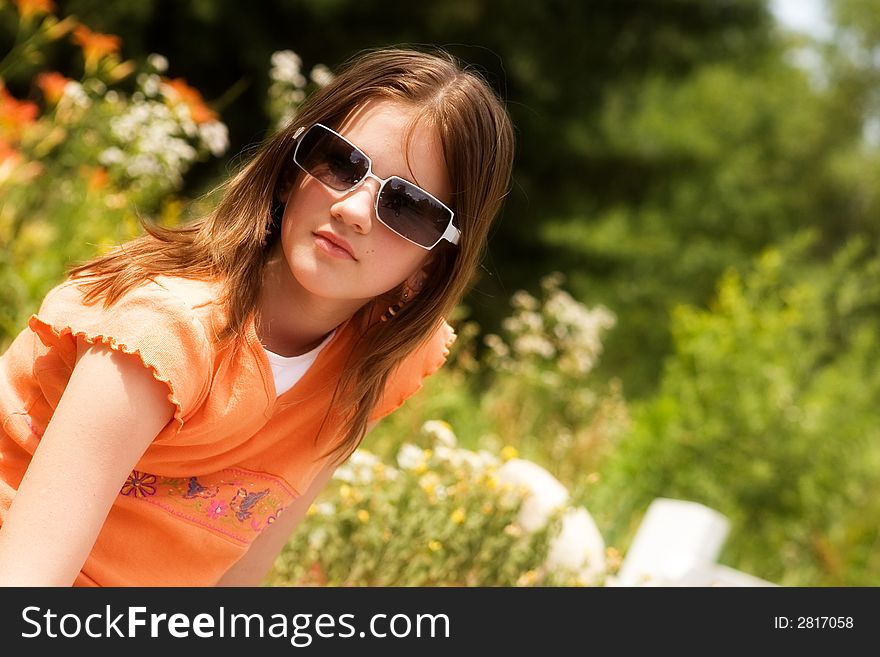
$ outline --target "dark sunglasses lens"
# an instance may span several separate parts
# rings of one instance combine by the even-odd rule
[[[333,189],[340,191],[349,189],[362,180],[369,168],[369,163],[365,155],[335,134],[319,126],[314,126],[301,136],[295,157],[295,162],[311,175]]]
[[[378,199],[377,213],[382,222],[397,233],[421,246],[429,248],[435,245],[447,229],[452,217],[451,211],[442,205],[418,187],[404,180],[397,178],[391,178],[384,185]]]

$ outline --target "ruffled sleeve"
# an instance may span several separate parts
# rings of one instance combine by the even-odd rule
[[[398,408],[421,388],[426,378],[438,370],[445,362],[449,355],[450,349],[456,337],[454,330],[448,323],[443,322],[429,339],[413,352],[391,372],[383,394],[370,417],[371,423],[380,419]]]
[[[113,350],[137,357],[154,378],[167,386],[169,399],[175,407],[173,420],[166,429],[178,430],[188,416],[202,400],[210,384],[212,351],[205,328],[193,309],[186,301],[158,283],[149,281],[125,294],[106,309],[101,299],[93,304],[84,304],[82,291],[76,282],[68,281],[50,291],[37,314],[30,316],[29,327],[45,348],[41,353],[35,353],[34,374],[45,379],[44,389],[50,388],[59,371],[67,371],[64,386],[75,363],[78,337],[91,344],[102,344]]]

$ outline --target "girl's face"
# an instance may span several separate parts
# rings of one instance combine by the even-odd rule
[[[429,252],[397,235],[376,218],[375,203],[380,183],[370,178],[349,192],[335,191],[305,173],[300,174],[287,199],[281,229],[281,244],[288,267],[298,287],[314,297],[337,301],[354,311],[368,301],[410,279],[415,280],[430,256]],[[387,100],[374,100],[361,106],[336,130],[371,158],[374,174],[384,179],[395,175],[413,182],[448,204],[451,193],[439,138],[434,129],[422,124],[416,125],[407,139],[416,109],[404,104]]]

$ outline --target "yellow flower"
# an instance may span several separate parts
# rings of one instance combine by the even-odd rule
[[[311,504],[308,509],[306,515],[309,517],[316,515],[317,511],[315,504]]]
[[[428,542],[428,547],[431,551],[435,552],[440,550],[442,548],[442,544],[438,541],[436,540],[432,540]]]
[[[352,496],[352,490],[350,486],[346,484],[340,486],[339,492],[343,500],[347,501],[351,500]]]
[[[491,490],[495,490],[498,486],[500,482],[496,476],[491,474],[485,477],[485,484],[487,489]]]
[[[519,454],[517,449],[511,445],[507,445],[501,449],[501,456],[504,461],[507,461],[518,457]]]
[[[363,509],[357,511],[357,517],[360,522],[365,524],[369,521],[370,515],[368,511]]]
[[[620,567],[622,563],[622,556],[619,550],[612,546],[608,546],[606,549],[606,560],[608,568],[613,571]]]
[[[462,524],[465,519],[465,513],[463,508],[459,507],[451,514],[451,519],[453,523],[458,524]]]
[[[517,583],[521,586],[534,586],[538,583],[540,578],[539,573],[535,570],[529,570],[521,575]]]

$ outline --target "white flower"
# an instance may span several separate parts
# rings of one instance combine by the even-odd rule
[[[356,476],[354,470],[346,464],[338,467],[334,472],[332,478],[336,480],[345,482],[350,484],[355,482]]]
[[[523,502],[517,522],[528,531],[536,531],[544,527],[554,512],[562,508],[567,503],[569,496],[567,489],[545,469],[530,461],[515,458],[507,461],[497,470],[497,476],[500,481],[516,486],[523,486],[529,491]]]
[[[151,97],[155,96],[159,93],[161,86],[161,82],[159,76],[154,74],[146,74],[142,73],[137,76],[137,83],[147,97]]]
[[[511,353],[508,347],[501,338],[501,337],[495,334],[487,334],[484,338],[484,342],[492,351],[495,355],[501,358],[506,358]]]
[[[320,515],[329,516],[333,515],[335,513],[336,509],[335,505],[331,502],[320,502],[315,507],[316,512]]]
[[[453,449],[457,444],[457,440],[452,428],[447,422],[439,420],[429,420],[424,423],[422,427],[422,432],[433,439],[436,444],[445,446]]]
[[[75,81],[68,81],[65,85],[63,92],[63,98],[75,106],[83,109],[88,108],[91,104],[91,100],[81,84]]]
[[[166,72],[168,68],[168,60],[163,56],[159,54],[154,53],[148,56],[147,61],[148,65],[152,67],[156,71],[160,73]]]
[[[605,544],[595,523],[585,508],[572,508],[566,511],[562,519],[561,531],[552,541],[545,565],[551,570],[562,570],[575,575],[584,582],[589,584],[597,582],[606,569],[605,552]]]
[[[397,455],[397,462],[400,467],[404,469],[415,469],[425,462],[424,453],[422,449],[410,443],[405,443],[400,448]]]
[[[482,448],[477,454],[478,462],[482,465],[482,469],[499,466],[501,461],[496,455]]]
[[[290,84],[298,88],[305,86],[306,82],[305,78],[301,73],[302,60],[296,53],[290,50],[276,51],[271,56],[271,63],[270,76],[274,81]]]
[[[320,549],[325,543],[328,536],[327,530],[321,527],[318,527],[309,534],[308,540],[309,546],[313,549]]]
[[[357,449],[345,464],[337,468],[333,475],[334,479],[356,485],[369,484],[374,480],[375,468],[382,463],[376,456],[364,449]]]
[[[552,343],[541,335],[523,335],[514,339],[513,346],[514,350],[521,356],[536,355],[546,358],[551,358],[556,355],[556,349]]]
[[[455,468],[460,467],[464,462],[462,451],[456,448],[448,447],[444,445],[438,445],[434,450],[434,454],[439,461],[451,464]]]
[[[518,290],[511,298],[511,305],[515,308],[530,311],[536,311],[539,306],[538,300],[530,294],[523,290]]]
[[[200,124],[198,128],[200,139],[206,148],[215,156],[220,156],[225,152],[229,145],[228,128],[224,123],[217,121],[211,121]]]
[[[310,76],[313,82],[319,86],[322,87],[332,82],[335,76],[332,73],[324,64],[318,64],[311,69]]]
[[[110,147],[99,154],[98,161],[105,166],[110,166],[122,163],[124,161],[125,157],[124,153],[117,147]]]
[[[367,450],[361,449],[357,449],[350,455],[349,462],[352,466],[362,468],[372,468],[381,462],[379,458]]]
[[[436,497],[436,499],[441,501],[446,499],[448,495],[447,487],[443,486],[439,477],[434,471],[429,471],[420,477],[418,482],[420,487],[427,493]]]

